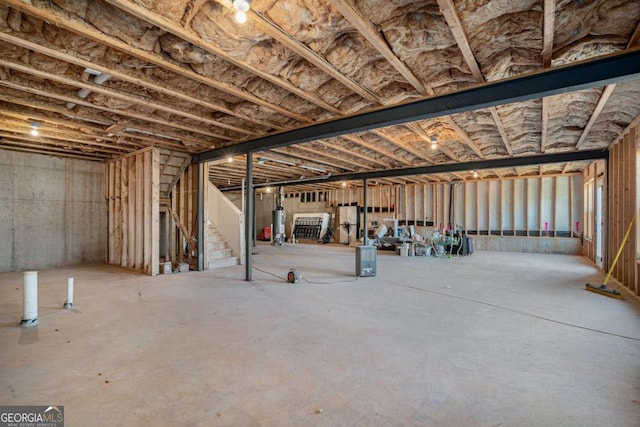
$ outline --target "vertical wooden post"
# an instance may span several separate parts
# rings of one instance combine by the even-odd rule
[[[108,190],[107,189],[108,212],[108,262],[111,264],[115,264],[115,231],[114,204],[114,186],[115,162],[110,162],[105,166],[106,172],[106,178]]]
[[[143,230],[142,248],[143,256],[142,268],[147,274],[151,274],[151,251],[152,241],[151,237],[152,219],[151,207],[152,201],[152,172],[151,174],[152,153],[148,151],[142,154],[143,178]]]
[[[160,217],[159,213],[160,203],[160,154],[158,148],[153,148],[151,155],[151,211],[151,269],[150,274],[154,276],[159,274],[159,248],[160,244],[159,225]]]
[[[136,178],[135,170],[137,161],[135,154],[127,158],[128,178],[128,226],[128,262],[127,266],[131,268],[135,268],[136,251],[135,240],[135,233],[137,221],[136,216]]]
[[[129,190],[128,181],[129,177],[128,164],[128,156],[120,160],[121,166],[121,181],[120,185],[122,190],[121,193],[121,219],[122,239],[121,266],[129,266]]]

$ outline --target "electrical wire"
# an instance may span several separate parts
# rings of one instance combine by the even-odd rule
[[[326,284],[345,283],[352,283],[358,281],[358,278],[354,279],[346,280],[339,280],[328,282],[324,282],[310,281],[303,277],[301,277],[301,279],[310,284]]]
[[[279,276],[279,275],[273,273],[259,268],[255,266],[252,268],[263,273],[268,274],[272,276],[280,279],[286,282],[288,281],[287,278]]]
[[[613,336],[630,340],[640,342],[640,338],[632,337],[587,327],[561,321],[534,314],[488,302],[463,297],[427,289],[406,285],[396,284],[396,286],[403,287],[420,291],[436,294],[453,298],[485,305],[496,308],[515,313],[563,325],[576,328]]]
[[[340,280],[328,282],[325,282],[311,281],[300,275],[300,279],[310,284],[324,284],[347,283],[357,282],[358,278],[354,279],[346,280]],[[261,269],[257,267],[253,266],[254,269],[263,273],[268,274],[272,276],[280,279],[286,282],[288,282],[288,278],[282,277],[274,273]]]

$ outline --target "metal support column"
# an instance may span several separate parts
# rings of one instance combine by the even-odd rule
[[[205,238],[204,234],[205,232],[203,224],[204,218],[204,196],[205,180],[208,175],[205,171],[207,167],[207,163],[202,163],[197,165],[197,209],[197,244],[198,262],[197,271],[204,271],[204,246]]]
[[[254,202],[253,169],[252,153],[248,152],[246,160],[246,204],[245,227],[245,281],[252,281],[252,258],[254,219]]]
[[[368,199],[367,195],[368,185],[368,180],[366,177],[363,181],[363,224],[363,245],[368,247],[368,228],[367,224],[368,220],[367,221],[368,209]]]

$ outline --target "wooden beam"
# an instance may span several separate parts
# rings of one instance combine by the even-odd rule
[[[407,65],[398,58],[392,50],[387,42],[380,34],[373,24],[348,0],[329,0],[335,9],[345,17],[376,50],[381,53],[386,60],[422,95],[427,95],[431,94],[419,79]]]
[[[50,154],[53,156],[66,154],[70,155],[66,157],[84,158],[92,160],[103,160],[111,158],[108,154],[94,152],[92,153],[86,153],[74,151],[65,148],[61,148],[45,144],[26,143],[12,140],[11,138],[0,139],[0,144],[4,146],[9,146],[22,147],[40,150],[44,153]],[[30,139],[24,138],[25,141],[31,141]]]
[[[156,119],[149,116],[135,113],[128,110],[119,110],[103,106],[99,106],[79,99],[75,97],[71,97],[64,94],[51,91],[46,91],[29,86],[18,84],[14,81],[0,80],[0,85],[28,93],[36,95],[60,100],[64,102],[70,102],[97,110],[103,111],[133,118],[146,122],[159,124],[165,126],[167,123],[166,119]],[[199,128],[182,125],[178,123],[171,123],[172,127],[212,137],[217,137],[217,135],[208,133]],[[73,114],[71,111],[69,114]]]
[[[475,57],[472,51],[467,37],[465,33],[454,4],[452,0],[437,0],[441,12],[445,18],[446,21],[470,70],[477,82],[484,82],[484,77],[479,67]]]
[[[253,23],[268,36],[279,42],[284,46],[294,52],[307,61],[363,98],[381,105],[385,103],[376,94],[365,88],[351,78],[343,74],[324,58],[311,49],[306,45],[298,41],[292,37],[276,24],[261,13],[251,9],[250,13],[248,14],[249,18],[254,18]],[[226,2],[218,0],[219,3],[223,4]]]
[[[473,141],[468,135],[454,120],[450,115],[445,118],[445,123],[452,128],[456,133],[463,141],[466,145],[470,147],[473,152],[481,159],[486,159],[486,156],[482,152],[478,144]]]
[[[548,128],[549,108],[549,98],[543,96],[542,100],[541,123],[541,136],[540,151],[543,155],[546,151],[547,141]]]
[[[35,37],[29,34],[23,33],[18,37],[8,33],[0,32],[0,40],[65,62],[92,69],[108,74],[119,80],[129,82],[147,89],[216,111],[245,120],[265,126],[273,127],[275,125],[254,120],[250,117],[240,115],[223,105],[219,105],[199,98],[197,93],[186,94],[172,89],[166,85],[157,84],[140,75],[135,75],[130,71],[125,72],[112,66],[107,66],[93,57],[92,61],[81,58],[77,52],[61,51],[58,47],[50,45],[45,39],[41,38],[36,41],[31,41],[26,39],[35,40]],[[229,125],[222,122],[216,121],[218,126],[242,133],[252,135],[261,134],[250,131],[245,128]]]
[[[409,144],[402,141],[380,129],[377,129],[370,132],[396,146],[420,159],[425,161],[430,164],[433,164],[434,162],[426,157],[423,153],[411,147]],[[404,164],[410,164],[405,159]]]
[[[502,140],[509,155],[513,156],[512,148],[505,130],[496,108],[497,107],[490,107],[489,110],[493,118]]]
[[[484,83],[485,79],[479,67],[471,48],[467,37],[452,0],[438,0],[439,7],[444,16],[446,21],[471,72],[478,83]],[[513,157],[513,152],[507,135],[505,131],[504,126],[495,107],[489,109],[509,155]]]
[[[615,90],[616,84],[612,84],[606,86],[602,92],[597,104],[578,141],[575,147],[576,149],[580,149],[584,144],[589,132],[604,108],[614,90]],[[636,47],[640,41],[640,22],[636,28],[626,47],[628,49]]]
[[[170,107],[163,103],[154,102],[151,98],[144,98],[118,91],[114,89],[109,89],[104,86],[89,82],[85,83],[63,76],[57,75],[20,64],[2,59],[0,59],[0,65],[4,67],[73,87],[77,87],[89,90],[116,99],[144,107],[166,112],[172,114],[204,123],[209,125],[239,132],[239,128],[225,124],[215,120],[205,118],[203,116],[183,111]],[[224,140],[232,140],[229,136],[208,131],[206,132],[197,128],[193,128],[196,132],[215,137]],[[69,102],[80,104],[80,97],[69,98]],[[127,110],[120,110],[116,109],[121,115],[130,115]],[[102,106],[96,106],[91,103],[87,103],[97,109],[103,109]],[[143,115],[140,119],[151,121]],[[257,134],[243,130],[242,133]]]
[[[613,92],[616,86],[615,84],[607,85],[602,92],[594,110],[587,123],[574,149],[581,149],[584,144],[589,133],[593,125],[594,125],[605,106]]]
[[[551,66],[553,51],[555,24],[556,0],[544,0],[543,30],[543,48],[542,52],[543,60],[543,68],[548,68]]]
[[[306,100],[311,103],[336,114],[342,114],[339,109],[328,103],[315,94],[305,91],[290,83],[259,68],[237,59],[222,49],[203,39],[194,32],[186,30],[158,13],[133,3],[127,0],[104,0],[108,3],[122,10],[167,32],[175,35],[190,43],[199,47],[227,61],[236,66],[252,73]]]
[[[187,167],[190,163],[191,162],[191,158],[190,156],[186,158],[185,158],[183,162],[178,170],[174,176],[174,177],[164,194],[163,197],[168,198],[172,192],[175,186],[179,180],[182,174]]]
[[[4,0],[8,5],[15,9],[36,17],[42,20],[117,50],[124,52],[151,64],[157,65],[161,67],[204,84],[228,93],[250,102],[257,104],[289,117],[305,122],[310,123],[310,119],[304,115],[295,113],[276,105],[263,100],[241,89],[201,75],[172,62],[157,54],[133,47],[115,37],[109,36],[70,13],[65,12],[46,3],[40,3],[36,6],[19,0]]]

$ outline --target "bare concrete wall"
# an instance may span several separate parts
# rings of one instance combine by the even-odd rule
[[[75,159],[57,158],[43,155],[0,150],[0,271],[9,271],[46,268],[62,265],[105,261],[107,233],[106,227],[107,208],[103,193],[104,183],[104,167],[101,163]]]

